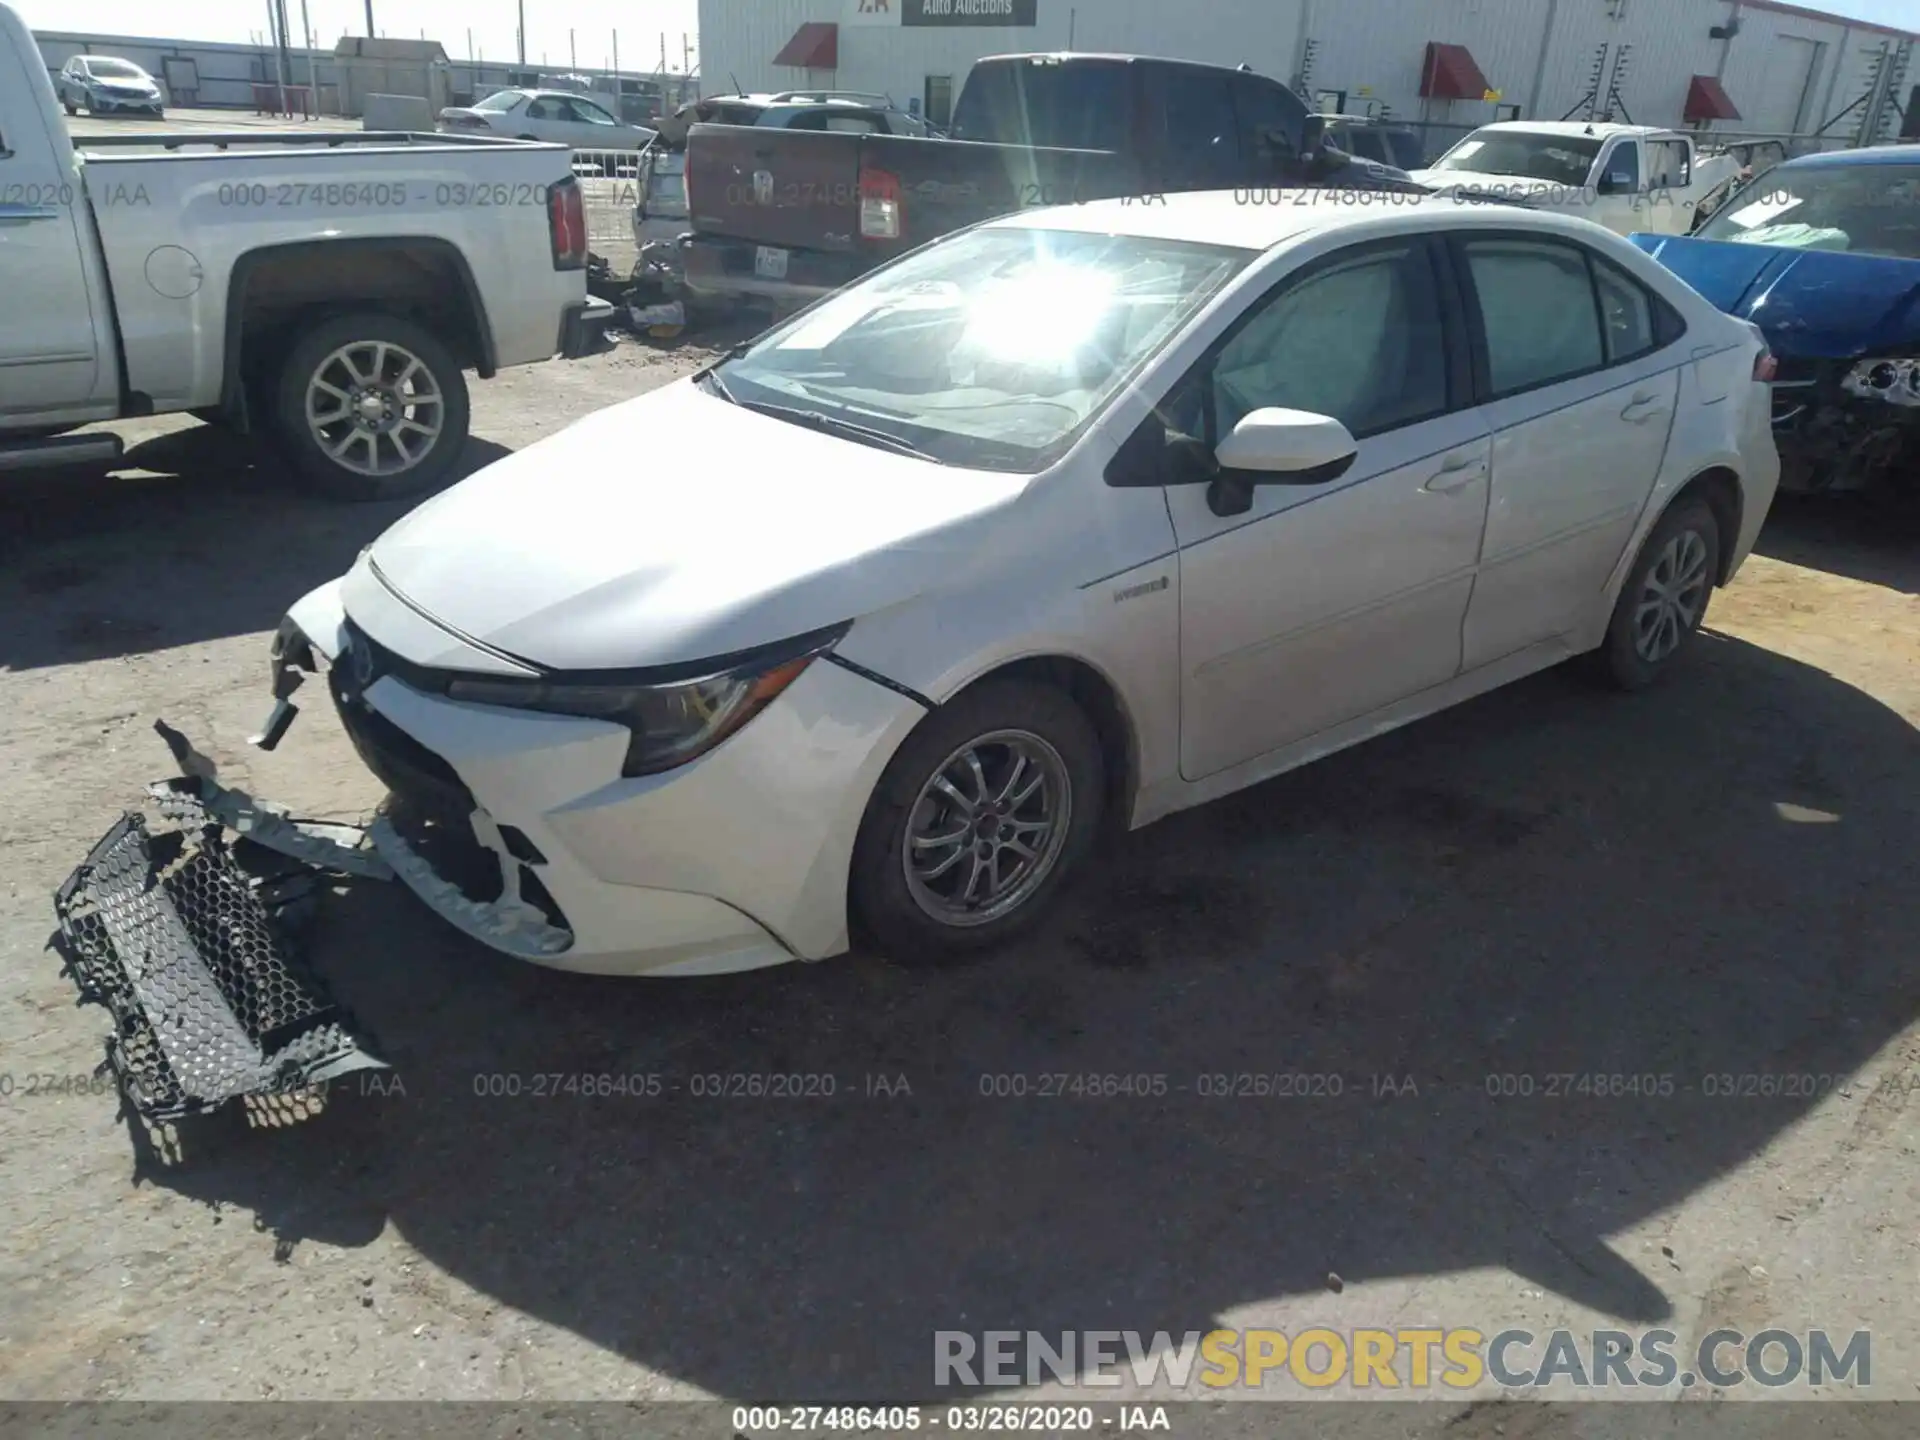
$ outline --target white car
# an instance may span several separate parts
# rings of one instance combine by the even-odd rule
[[[164,95],[158,82],[146,70],[130,61],[114,57],[81,55],[70,58],[59,72],[55,89],[68,117],[84,109],[93,116],[116,113],[139,113],[158,118],[164,115]]]
[[[605,410],[482,471],[401,519],[344,576],[297,603],[276,639],[276,693],[322,662],[346,730],[401,803],[373,829],[395,871],[439,913],[500,950],[564,970],[686,975],[833,956],[861,934],[902,960],[987,946],[1030,924],[1087,858],[1105,822],[1136,827],[1283,772],[1586,651],[1617,683],[1638,688],[1672,667],[1755,541],[1777,484],[1763,341],[1626,242],[1577,219],[1433,200],[1317,192],[1275,207],[1221,192],[1027,212],[959,233],[895,260],[687,380]]]
[[[480,133],[565,144],[577,149],[602,150],[639,150],[655,139],[656,130],[622,121],[594,99],[567,91],[506,89],[489,96],[468,107],[448,107],[439,113],[440,129],[448,133]]]
[[[1429,168],[1412,172],[1413,179],[1440,194],[1468,194],[1520,201],[1532,207],[1576,215],[1624,235],[1635,233],[1685,234],[1693,228],[1702,204],[1726,181],[1739,175],[1742,162],[1728,153],[1701,153],[1689,133],[1636,125],[1575,121],[1547,122],[1499,122],[1481,127],[1454,145]]]

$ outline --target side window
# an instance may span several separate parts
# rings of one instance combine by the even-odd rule
[[[542,97],[533,100],[527,107],[527,118],[539,120],[558,120],[567,118],[562,112],[560,101]]]
[[[1300,132],[1300,105],[1296,98],[1275,82],[1260,76],[1246,74],[1234,76],[1232,100],[1237,122],[1240,153],[1251,166],[1276,155],[1271,138],[1276,133],[1285,137],[1284,145],[1287,150],[1297,149]]]
[[[575,100],[570,102],[573,118],[577,121],[599,125],[613,126],[617,123],[611,115],[600,107],[585,101]]]
[[[1639,148],[1636,140],[1626,139],[1617,142],[1609,153],[1602,170],[1603,184],[1610,193],[1627,194],[1639,192],[1640,186]]]
[[[1218,353],[1212,365],[1212,404],[1208,440],[1215,444],[1252,410],[1276,406],[1334,416],[1360,437],[1437,416],[1448,409],[1445,335],[1431,262],[1422,242],[1367,247],[1316,269],[1264,303]]]
[[[1647,180],[1649,189],[1684,188],[1690,183],[1690,168],[1687,143],[1683,141],[1654,141],[1647,144],[1648,168]]]
[[[1571,245],[1517,238],[1466,239],[1464,248],[1483,323],[1491,389],[1499,397],[1596,370],[1605,364],[1605,349],[1595,303],[1594,288],[1583,252]]]
[[[809,111],[791,114],[786,120],[782,128],[820,132],[827,130],[827,117],[823,111]]]
[[[1187,181],[1187,188],[1216,188],[1241,177],[1236,113],[1227,88],[1210,72],[1184,66],[1168,66],[1161,76],[1168,154],[1175,159]]]
[[[862,113],[850,114],[831,114],[825,117],[825,129],[832,132],[865,134],[884,133],[885,127],[876,117]]]
[[[1617,364],[1638,358],[1658,348],[1656,333],[1655,298],[1641,286],[1607,262],[1590,256],[1600,308],[1608,364]]]

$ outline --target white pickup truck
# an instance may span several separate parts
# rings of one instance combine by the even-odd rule
[[[431,489],[458,458],[470,420],[465,370],[490,378],[499,368],[602,349],[611,306],[588,297],[586,223],[568,148],[554,144],[410,134],[334,133],[131,134],[71,141],[38,46],[17,13],[0,2],[0,471],[79,462],[110,462],[122,452],[118,436],[78,428],[123,417],[183,412],[276,439],[296,473],[320,492],[347,499],[391,499]]]
[[[1740,161],[1728,154],[1704,154],[1686,132],[1623,124],[1571,122],[1502,122],[1480,127],[1447,151],[1430,167],[1412,173],[1416,181],[1438,192],[1517,200],[1534,207],[1572,213],[1619,233],[1689,234],[1701,201],[1740,170]]]

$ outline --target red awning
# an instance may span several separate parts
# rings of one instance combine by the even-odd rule
[[[1419,91],[1420,96],[1451,100],[1483,100],[1491,88],[1466,46],[1428,42]]]
[[[776,56],[773,63],[777,65],[820,70],[837,70],[837,24],[829,22],[806,22],[801,25],[786,45]]]
[[[1691,79],[1684,110],[1684,119],[1688,122],[1718,120],[1740,120],[1742,116],[1727,94],[1720,80],[1711,76],[1695,74]]]

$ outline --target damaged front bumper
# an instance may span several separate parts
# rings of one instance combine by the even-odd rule
[[[103,1068],[113,1073],[130,1108],[148,1120],[166,1122],[216,1110],[237,1099],[303,1093],[354,1071],[389,1068],[292,947],[275,918],[275,900],[286,900],[289,876],[248,873],[235,852],[240,845],[257,844],[268,850],[329,846],[328,859],[341,860],[353,849],[338,836],[304,833],[302,825],[208,781],[182,778],[153,787],[157,807],[183,828],[153,833],[140,813],[129,812],[105,835],[55,895],[60,947],[83,1000],[105,1005],[115,1020]],[[227,843],[219,815],[242,817],[262,839]],[[371,873],[378,859],[361,853],[360,873]]]
[[[1773,388],[1773,428],[1782,463],[1782,491],[1833,494],[1892,489],[1920,495],[1920,358],[1899,356],[1856,360],[1784,360]]]

